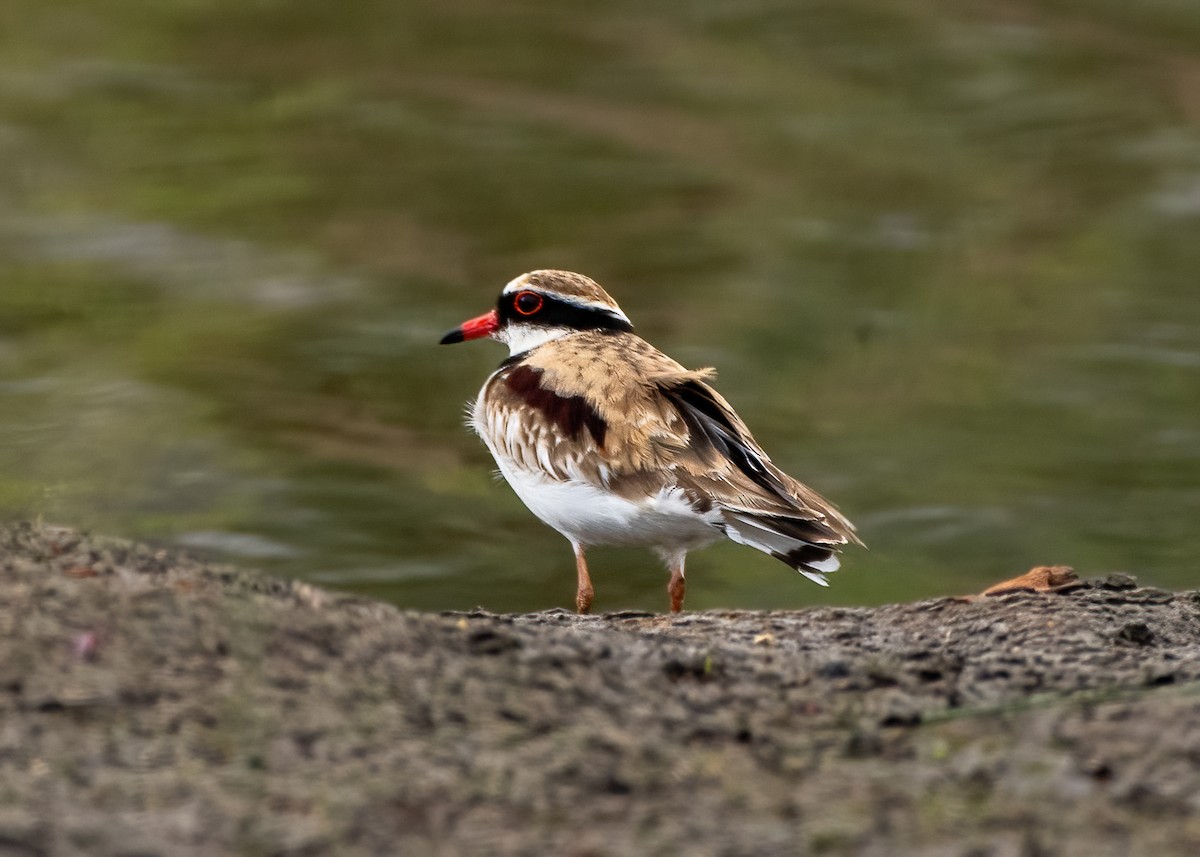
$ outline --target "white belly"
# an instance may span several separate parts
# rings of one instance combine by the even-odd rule
[[[561,481],[548,478],[541,473],[514,467],[497,457],[502,474],[526,506],[542,521],[572,541],[582,545],[624,545],[653,547],[669,553],[701,547],[723,538],[723,532],[715,526],[721,519],[719,513],[701,514],[694,509],[678,489],[664,491],[638,502],[628,500],[582,481]]]
[[[486,412],[483,406],[491,377],[472,406],[470,423],[495,458],[503,476],[518,496],[539,519],[580,546],[619,545],[652,547],[667,555],[704,546],[724,537],[723,519],[718,511],[696,512],[680,489],[669,489],[639,500],[624,499],[583,478],[577,460],[567,456],[553,463],[549,448],[562,440],[550,434],[530,434],[518,410]]]

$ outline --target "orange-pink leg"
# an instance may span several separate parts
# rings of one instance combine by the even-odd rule
[[[680,555],[677,559],[673,559],[668,563],[671,574],[667,589],[670,598],[671,612],[676,613],[682,610],[685,593],[684,557]]]
[[[578,544],[573,544],[577,568],[577,584],[576,605],[578,613],[585,614],[589,612],[593,600],[594,592],[590,578],[582,546]]]

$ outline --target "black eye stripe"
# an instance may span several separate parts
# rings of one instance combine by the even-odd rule
[[[503,322],[517,322],[549,327],[567,327],[580,330],[593,330],[632,331],[633,327],[629,322],[601,308],[584,306],[566,301],[551,295],[525,290],[514,295],[508,294],[501,296],[497,308],[498,314]],[[527,294],[531,294],[542,299],[541,307],[529,311],[518,308],[517,301]]]

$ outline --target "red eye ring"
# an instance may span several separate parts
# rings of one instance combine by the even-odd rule
[[[516,294],[513,301],[513,306],[517,313],[526,316],[532,315],[540,311],[544,304],[544,300],[542,296],[535,292],[526,290]]]

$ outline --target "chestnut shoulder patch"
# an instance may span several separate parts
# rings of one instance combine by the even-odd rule
[[[542,370],[525,365],[517,365],[507,373],[504,382],[510,391],[529,407],[541,413],[546,420],[565,436],[578,439],[586,428],[599,448],[603,448],[607,429],[606,422],[583,396],[562,396],[542,385]]]

